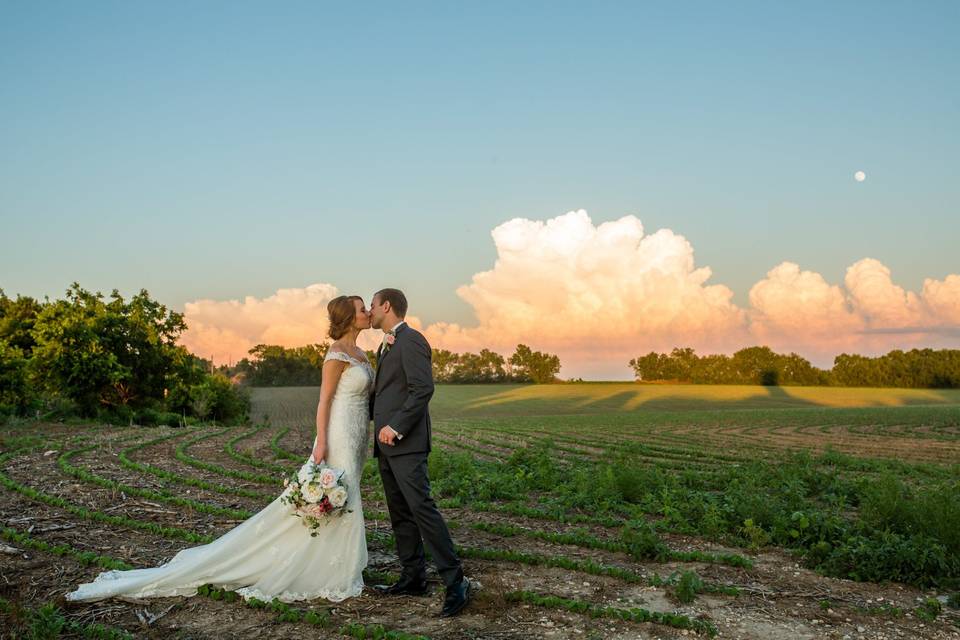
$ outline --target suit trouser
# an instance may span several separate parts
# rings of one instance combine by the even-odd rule
[[[458,583],[463,576],[461,564],[456,554],[448,528],[431,495],[427,467],[427,452],[400,455],[388,456],[381,453],[379,457],[379,469],[385,490],[385,494],[399,558],[403,568],[403,574],[412,578],[424,576],[426,565],[424,545],[433,558],[440,576],[448,587]]]

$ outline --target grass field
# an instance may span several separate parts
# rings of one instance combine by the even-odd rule
[[[21,423],[2,428],[0,515],[7,549],[0,556],[0,625],[7,629],[54,629],[92,637],[277,638],[308,634],[312,637],[551,638],[672,638],[694,634],[735,638],[958,637],[957,592],[960,588],[960,392],[933,390],[684,386],[589,383],[545,386],[439,386],[430,408],[434,419],[433,486],[469,573],[483,585],[475,603],[457,620],[439,621],[440,588],[432,598],[387,600],[370,593],[333,607],[321,602],[253,607],[216,588],[205,588],[200,597],[65,605],[61,595],[105,568],[152,565],[222,534],[277,495],[282,472],[309,454],[318,388],[255,389],[250,426],[225,428],[214,425],[184,429]],[[371,462],[363,481],[370,559],[368,582],[390,579],[398,570],[378,479]]]

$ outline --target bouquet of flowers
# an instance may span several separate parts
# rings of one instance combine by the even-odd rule
[[[285,491],[280,500],[292,507],[292,515],[302,519],[302,523],[310,529],[312,538],[317,536],[319,528],[333,517],[352,511],[347,509],[348,493],[343,481],[344,471],[325,465],[321,466],[311,461],[300,470],[284,480]]]

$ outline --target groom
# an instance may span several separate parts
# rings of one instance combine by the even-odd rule
[[[431,348],[422,334],[404,323],[408,301],[400,290],[387,288],[376,292],[371,303],[372,327],[385,331],[384,339],[378,351],[374,393],[370,402],[370,414],[374,422],[374,456],[379,459],[379,467],[398,553],[403,569],[400,580],[392,586],[378,585],[376,590],[388,595],[424,595],[428,593],[424,547],[429,551],[446,586],[446,594],[441,617],[457,615],[466,605],[471,595],[471,584],[464,575],[446,524],[431,496],[427,468],[428,454],[431,448],[431,427],[428,404],[434,391],[431,362]]]

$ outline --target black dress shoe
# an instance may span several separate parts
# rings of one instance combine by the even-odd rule
[[[441,615],[441,617],[449,617],[457,615],[465,608],[469,601],[471,594],[471,583],[465,576],[459,583],[447,588],[446,595]]]
[[[419,579],[413,579],[402,577],[399,581],[391,585],[375,585],[374,589],[383,595],[396,596],[404,595],[419,596],[424,596],[429,594],[428,584],[425,578]]]

